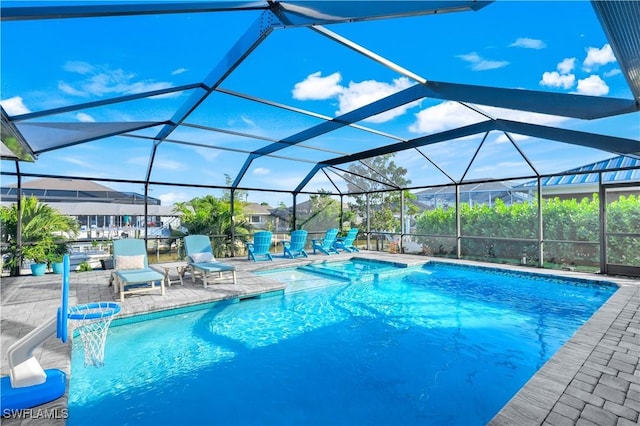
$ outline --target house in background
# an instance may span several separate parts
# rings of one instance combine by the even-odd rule
[[[507,206],[519,202],[529,201],[531,197],[528,191],[512,186],[505,182],[485,182],[483,183],[467,183],[460,186],[460,202],[469,204],[470,206],[479,205],[484,205],[493,206],[496,200],[501,199]],[[454,207],[456,203],[456,191],[455,186],[434,187],[415,193],[417,200],[428,209],[432,209]]]
[[[542,198],[574,199],[591,198],[593,194],[599,192],[599,177],[602,172],[602,184],[621,184],[635,182],[640,182],[640,159],[626,156],[619,156],[593,163],[559,173],[555,176],[549,176],[541,178]],[[506,182],[467,183],[460,186],[460,202],[472,205],[487,205],[491,207],[497,199],[501,199],[506,205],[534,200],[538,189],[537,179],[533,179],[513,186]],[[418,200],[430,209],[455,207],[455,186],[434,187],[415,193]],[[617,196],[623,195],[638,194],[638,187],[616,189]],[[605,171],[613,169],[618,171]]]
[[[247,217],[250,224],[253,228],[258,229],[274,229],[274,226],[276,217],[272,215],[272,208],[268,204],[248,203],[244,208],[244,212]]]
[[[124,192],[116,190],[89,180],[46,178],[32,180],[23,182],[21,186],[23,196],[34,196],[41,202],[47,204],[61,213],[76,218],[81,228],[81,238],[94,236],[112,238],[121,234],[129,229],[138,230],[145,228],[145,199],[144,195],[132,192]],[[149,236],[170,233],[170,228],[175,229],[181,227],[180,214],[173,211],[173,206],[161,206],[161,200],[151,197],[147,197],[147,226],[154,229],[149,232]],[[17,188],[15,184],[1,187],[0,198],[3,207],[17,202]]]
[[[602,184],[622,184],[636,182],[640,184],[640,159],[624,156],[618,156],[569,170],[556,176],[541,178],[542,198],[574,199],[591,198],[593,194],[599,192],[599,185],[600,173],[602,173]],[[531,180],[518,186],[517,190],[524,190],[532,194],[537,193],[537,180]],[[615,190],[617,197],[624,195],[639,194],[638,187],[622,187]],[[616,171],[604,171],[611,169],[624,169]]]

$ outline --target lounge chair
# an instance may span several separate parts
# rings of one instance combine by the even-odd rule
[[[204,288],[207,288],[212,274],[217,274],[218,279],[222,278],[222,272],[232,272],[233,284],[237,284],[237,278],[235,266],[216,261],[213,252],[209,236],[203,235],[190,235],[184,237],[184,241],[187,258],[187,267],[190,271],[194,283],[196,279],[196,275],[200,275],[203,282]]]
[[[336,254],[340,253],[335,249],[334,244],[335,244],[338,232],[339,232],[337,228],[333,228],[326,231],[325,237],[322,239],[312,239],[312,243],[313,253],[316,254],[316,250],[319,250],[327,255]]]
[[[359,252],[359,249],[353,245],[354,242],[359,232],[358,228],[352,228],[347,232],[346,237],[338,238],[334,244],[334,248],[338,250],[342,250],[350,253],[353,252]]]
[[[248,259],[255,262],[260,261],[273,260],[271,253],[270,254],[272,236],[272,232],[268,231],[259,231],[254,234],[253,242],[247,242],[246,244],[248,255]]]
[[[292,258],[301,257],[301,256],[308,257],[308,255],[304,249],[307,239],[307,234],[308,234],[306,230],[296,230],[290,233],[290,241],[282,241],[284,253],[284,256]]]
[[[124,301],[125,295],[160,290],[162,295],[165,296],[165,276],[149,268],[145,241],[141,239],[120,239],[113,241],[113,252],[114,266],[115,270],[112,274],[112,279],[115,279],[114,292],[120,292],[120,301]]]

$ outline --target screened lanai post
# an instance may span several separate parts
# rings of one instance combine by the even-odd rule
[[[339,227],[340,231],[343,231],[344,218],[343,211],[343,198],[344,198],[343,194],[340,194],[340,225]]]
[[[461,234],[460,201],[460,185],[457,183],[455,183],[455,205],[456,213],[455,211],[456,217],[456,258],[459,259],[461,258]]]
[[[367,239],[367,250],[370,250],[370,236],[371,232],[370,221],[370,204],[369,193],[366,193],[365,199],[366,201],[366,219]]]
[[[543,226],[543,221],[542,198],[542,187],[541,178],[538,174],[537,181],[537,193],[538,191],[537,200],[538,206],[537,210],[538,214],[538,252],[539,260],[538,267],[544,267],[544,249]]]
[[[17,276],[21,275],[22,260],[22,215],[23,211],[22,198],[22,182],[20,170],[19,166],[19,162],[20,161],[16,160],[17,182],[17,212],[16,235],[16,250],[17,262],[14,266],[14,272]]]
[[[293,204],[292,219],[292,223],[291,227],[292,231],[297,229],[297,225],[296,221],[297,217],[296,213],[297,207],[297,193],[293,193],[292,195],[293,197],[293,201],[292,206]]]
[[[235,194],[235,189],[231,187],[230,194],[230,206],[231,228],[230,230],[231,234],[231,242],[230,253],[231,257],[235,257],[235,212],[234,208]]]
[[[400,253],[403,253],[403,239],[406,232],[405,225],[405,203],[404,192],[405,191],[401,190],[401,194],[400,202],[401,200],[400,211],[400,222],[401,220],[400,227],[400,236],[399,247]]]
[[[144,188],[144,233],[145,247],[148,247],[148,192],[148,179],[145,183]],[[134,204],[135,202],[135,194],[134,196]]]
[[[607,251],[606,230],[606,194],[604,185],[602,184],[603,180],[602,172],[599,172],[599,189],[598,193],[599,197],[599,222],[600,230],[599,228],[600,250],[600,274],[608,274],[606,263],[607,265],[606,256]]]

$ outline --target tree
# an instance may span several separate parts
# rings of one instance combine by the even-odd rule
[[[49,261],[52,255],[59,254],[66,238],[63,234],[75,235],[78,230],[78,223],[72,218],[62,214],[48,205],[38,201],[35,196],[23,197],[21,201],[22,206],[21,237],[24,248],[21,254],[17,245],[18,219],[18,204],[0,208],[0,222],[2,229],[2,240],[5,245],[1,253],[8,255],[6,261],[10,269],[10,275],[14,276],[19,274],[23,257],[39,263]]]
[[[234,190],[234,199],[240,201],[246,202],[248,199],[248,191],[244,190]],[[225,200],[230,201],[231,197],[231,189],[224,189],[222,192],[222,199]],[[229,174],[225,174],[225,184],[230,188],[233,182],[233,180]]]
[[[311,195],[309,201],[309,207],[308,214],[300,218],[297,225],[299,229],[306,229],[312,231],[323,231],[327,229],[334,228],[339,224],[340,212],[340,203],[335,199],[331,197],[329,193],[323,192],[317,195]]]
[[[387,154],[369,159],[364,162],[353,164],[348,168],[350,173],[345,176],[350,192],[369,192],[370,215],[369,220],[372,231],[387,232],[398,232],[400,228],[400,221],[401,191],[381,192],[373,192],[387,190],[394,187],[405,187],[410,184],[411,180],[405,178],[408,169],[396,165],[393,160],[394,154]],[[366,195],[352,195],[355,201],[350,208],[363,218],[367,218],[367,202]],[[415,195],[405,190],[405,204],[408,208],[407,214],[411,214],[418,210],[410,202],[416,199]],[[399,213],[394,215],[394,211]]]
[[[174,211],[182,213],[182,223],[187,229],[190,234],[199,234],[222,237],[222,244],[216,244],[214,248],[214,253],[219,256],[225,254],[232,245],[231,237],[232,219],[230,205],[229,199],[219,199],[211,195],[195,198],[188,202],[175,203]],[[235,229],[236,235],[248,235],[250,226],[243,212],[244,203],[235,200],[234,205]]]

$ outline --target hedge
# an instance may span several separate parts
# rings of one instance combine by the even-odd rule
[[[529,261],[538,262],[538,208],[537,201],[507,205],[499,198],[493,206],[460,204],[462,237],[461,246],[462,256],[520,260],[524,254]],[[599,236],[600,228],[598,195],[594,194],[591,198],[562,200],[555,198],[542,200],[544,252],[545,262],[599,265]],[[416,219],[416,234],[444,235],[449,237],[420,236],[416,240],[425,246],[425,252],[435,254],[455,254],[455,208],[438,208],[430,211],[425,211]],[[640,196],[623,196],[607,205],[608,233],[640,233]],[[640,266],[640,237],[624,236],[611,236],[608,241],[609,251],[609,263],[616,263]],[[513,238],[532,241],[514,241]]]

